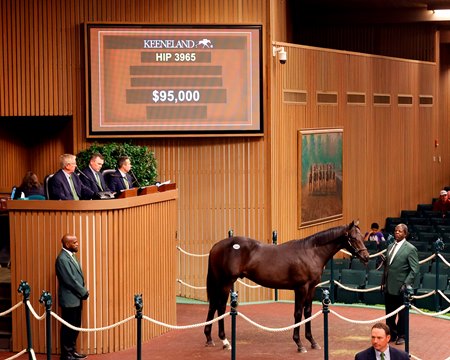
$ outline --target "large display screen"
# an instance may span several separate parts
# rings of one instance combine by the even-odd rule
[[[104,137],[114,135],[156,136],[166,134],[197,135],[210,134],[259,134],[263,133],[261,69],[261,26],[161,26],[86,24],[87,108],[87,137]]]

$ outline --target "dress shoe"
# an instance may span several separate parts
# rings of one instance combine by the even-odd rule
[[[75,359],[83,359],[87,358],[87,355],[78,353],[77,352],[73,352],[75,353],[72,353],[72,358]]]
[[[395,343],[397,345],[401,345],[405,343],[405,339],[402,337],[398,337]]]

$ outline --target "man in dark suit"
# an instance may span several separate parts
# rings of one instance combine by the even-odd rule
[[[129,173],[132,167],[131,162],[128,156],[121,156],[118,160],[118,168],[115,173],[111,174],[109,178],[109,187],[111,191],[119,193],[123,190],[129,189],[133,188],[133,179]]]
[[[94,195],[94,192],[84,185],[79,178],[79,176],[75,174],[76,164],[76,156],[71,154],[63,154],[60,158],[60,163],[61,169],[56,172],[49,180],[49,194],[50,200],[85,200],[92,199]]]
[[[387,248],[384,272],[381,287],[385,295],[385,308],[386,314],[391,313],[404,304],[404,292],[408,286],[413,286],[415,278],[418,274],[420,269],[417,250],[413,245],[406,240],[408,233],[408,227],[404,224],[399,224],[395,227],[394,234],[395,242]],[[398,320],[396,324],[396,315],[387,318],[386,323],[389,327],[391,331],[391,341],[396,341],[396,345],[405,344],[405,322],[406,308],[398,313]]]
[[[101,191],[109,191],[108,187],[103,176],[100,171],[104,163],[104,157],[99,153],[94,153],[91,157],[89,164],[89,166],[82,170],[82,173],[87,176],[80,175],[80,179],[86,187],[90,188],[95,194]]]
[[[89,293],[85,286],[83,272],[82,274],[81,266],[75,256],[79,249],[79,245],[76,235],[65,234],[61,240],[63,248],[56,260],[55,268],[59,286],[58,291],[59,304],[62,309],[62,319],[76,327],[81,327],[82,307],[82,300],[88,299]],[[80,354],[76,351],[76,343],[79,332],[71,329],[62,324],[60,332],[61,354],[61,360],[66,360],[83,359],[88,356]]]
[[[371,337],[372,347],[360,352],[355,355],[355,360],[383,360],[387,359],[394,360],[408,360],[409,356],[407,352],[389,346],[389,342],[391,338],[390,334],[390,330],[388,326],[383,323],[377,323],[372,326],[371,332]]]

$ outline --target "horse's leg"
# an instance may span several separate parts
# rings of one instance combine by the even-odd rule
[[[311,347],[314,349],[321,349],[320,345],[315,341],[312,335],[311,326],[311,321],[308,321],[305,325],[305,338],[311,343]],[[305,302],[304,307],[304,318],[307,319],[311,317],[312,313],[312,294],[310,294]]]
[[[302,318],[303,306],[304,298],[305,294],[303,289],[297,289],[294,291],[295,295],[295,305],[294,314],[295,324],[299,323],[300,322]],[[297,351],[303,353],[307,352],[306,348],[303,345],[300,339],[300,326],[294,328],[293,335],[293,339],[296,344],[297,344]]]
[[[212,328],[212,324],[211,324],[204,326],[204,333],[206,337],[206,342],[205,346],[215,346],[215,344],[213,340],[212,339],[211,334]],[[210,300],[209,308],[206,321],[208,321],[213,320],[216,309],[214,306],[212,301]]]
[[[218,310],[218,317],[222,316],[225,313],[226,309],[227,302],[232,285],[231,285],[223,287],[221,295],[220,296],[218,307],[217,312]],[[224,319],[222,319],[218,321],[218,326],[219,330],[218,335],[221,340],[222,340],[223,344],[223,349],[227,349],[230,350],[231,346],[229,342],[226,337],[224,323]]]

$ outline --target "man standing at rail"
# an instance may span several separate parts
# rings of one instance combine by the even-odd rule
[[[79,248],[79,244],[76,235],[65,234],[61,240],[63,248],[56,260],[55,267],[59,285],[58,290],[58,294],[59,304],[62,309],[62,318],[67,322],[76,327],[81,327],[82,305],[82,300],[88,299],[89,293],[85,286],[83,273],[80,264],[75,256]],[[62,324],[60,333],[61,355],[60,360],[68,360],[83,359],[88,356],[80,354],[76,351],[76,343],[79,332],[68,327]]]
[[[391,313],[404,304],[404,293],[408,285],[413,286],[415,278],[419,272],[419,262],[417,249],[410,243],[406,239],[409,230],[405,224],[399,224],[395,227],[394,234],[395,242],[387,247],[385,266],[381,287],[385,295],[385,308],[386,314]],[[386,323],[389,327],[391,331],[391,337],[390,341],[395,341],[397,345],[405,344],[405,328],[406,308],[398,313],[398,320],[396,324],[396,315],[390,317],[386,319]]]

